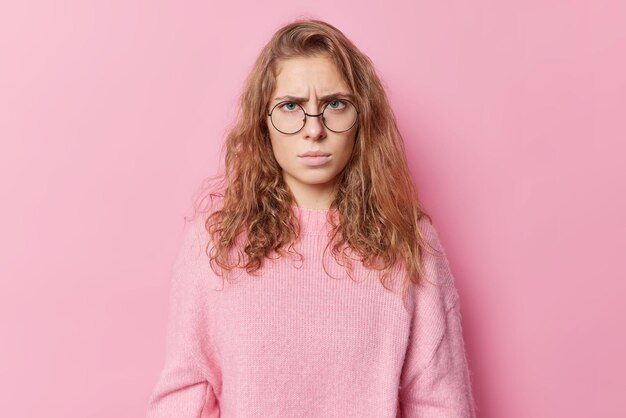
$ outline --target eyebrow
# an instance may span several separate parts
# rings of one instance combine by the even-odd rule
[[[353,101],[355,100],[354,94],[337,92],[322,96],[318,100],[322,102],[337,98],[342,98]],[[274,102],[285,101],[291,101],[299,104],[308,101],[308,98],[304,97],[300,97],[289,95],[284,95],[286,96],[281,96],[274,99]]]

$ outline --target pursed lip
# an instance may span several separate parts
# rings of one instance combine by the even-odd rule
[[[311,151],[303,154],[297,155],[300,157],[317,157],[330,156],[330,153],[328,153],[317,151]]]

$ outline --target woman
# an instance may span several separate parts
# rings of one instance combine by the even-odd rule
[[[149,404],[147,417],[474,417],[475,410],[461,328],[458,296],[446,258],[430,219],[420,206],[407,166],[402,140],[387,99],[372,63],[335,27],[317,20],[300,20],[281,28],[263,49],[245,85],[237,122],[226,140],[225,174],[220,186],[211,186],[197,218],[190,224],[174,267],[166,362]]]

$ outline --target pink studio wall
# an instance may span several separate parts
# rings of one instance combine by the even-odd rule
[[[170,270],[193,194],[204,177],[218,170],[222,140],[235,112],[238,92],[258,51],[277,27],[299,16],[322,18],[339,27],[374,61],[385,82],[405,140],[417,186],[443,241],[461,294],[465,336],[480,417],[626,417],[623,397],[625,292],[626,175],[623,166],[626,148],[626,7],[619,1],[578,2],[552,1],[507,2],[484,0],[432,2],[255,2],[21,1],[0,4],[0,188],[1,192],[0,415],[7,417],[141,417],[163,361]]]

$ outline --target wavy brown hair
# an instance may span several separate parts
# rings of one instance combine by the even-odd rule
[[[360,112],[353,153],[349,162],[340,174],[331,208],[337,208],[338,223],[329,217],[332,227],[325,253],[330,248],[337,262],[346,267],[351,277],[353,259],[349,255],[349,249],[358,255],[358,259],[366,267],[380,271],[380,281],[388,290],[388,279],[399,262],[404,266],[403,299],[410,282],[419,285],[424,277],[421,260],[426,246],[437,253],[427,242],[419,227],[420,219],[426,217],[432,224],[432,219],[421,207],[407,164],[403,141],[382,84],[370,59],[358,49],[340,30],[320,20],[298,20],[279,29],[260,53],[245,83],[235,124],[228,134],[225,144],[225,167],[218,186],[210,179],[208,192],[200,195],[200,201],[212,205],[214,198],[222,200],[220,207],[208,214],[204,225],[211,237],[212,244],[209,256],[212,269],[220,276],[238,267],[252,274],[261,268],[264,259],[274,254],[297,253],[292,246],[301,234],[297,217],[292,208],[296,201],[283,179],[281,168],[273,156],[267,123],[268,104],[275,86],[277,63],[295,57],[326,56],[332,60],[355,96],[356,105]]]

